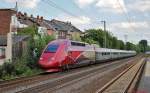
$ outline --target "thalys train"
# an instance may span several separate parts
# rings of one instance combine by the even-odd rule
[[[118,59],[119,58],[130,57],[136,55],[136,52],[134,51],[130,51],[120,50],[114,49],[100,48],[94,45],[91,45],[86,43],[75,41],[64,39],[57,39],[59,40],[55,40],[49,43],[43,51],[43,52],[40,57],[39,61],[39,65],[47,72],[54,72],[61,71],[65,69],[69,69],[69,68],[82,66],[87,65],[104,62],[110,60]]]

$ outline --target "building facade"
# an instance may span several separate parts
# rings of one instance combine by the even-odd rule
[[[10,28],[11,19],[12,15],[16,14],[16,11],[12,9],[0,9],[0,35],[7,35],[8,32],[9,34]]]
[[[80,41],[81,40],[80,36],[82,35],[82,31],[77,28],[74,26],[69,22],[65,22],[54,19],[52,19],[49,23],[53,29],[54,29],[57,36],[55,36],[59,39],[67,39],[76,40]]]
[[[66,22],[60,21],[55,19],[49,20],[44,19],[43,17],[38,15],[37,17],[33,17],[33,15],[27,15],[27,13],[23,13],[19,12],[17,14],[19,24],[21,25],[17,27],[22,28],[24,28],[30,26],[34,26],[35,24],[38,28],[38,33],[42,35],[42,36],[45,35],[52,35],[56,37],[56,39],[68,39],[77,40],[81,40],[80,35],[81,37],[82,32],[83,31],[81,31],[70,23],[71,22]]]

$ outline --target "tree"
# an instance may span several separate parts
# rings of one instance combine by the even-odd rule
[[[103,31],[102,29],[90,29],[85,31],[85,34],[82,38],[81,36],[82,41],[92,44],[92,43],[96,44],[95,43],[102,47],[104,47],[104,46],[105,34],[107,38],[106,41],[106,47],[109,48],[120,49],[124,49],[124,42],[121,40],[119,40],[107,31]]]
[[[90,29],[85,31],[85,35],[81,37],[82,41],[89,43],[96,43],[100,46],[104,46],[104,42],[103,44],[104,40],[104,33],[102,29]]]
[[[114,37],[112,39],[112,48],[116,49],[117,47],[117,39],[118,38]]]
[[[118,40],[118,49],[124,50],[125,48],[124,42],[122,40]]]
[[[25,28],[19,29],[18,34],[21,35],[31,35],[33,37],[35,37],[33,36],[38,34],[37,28],[38,29],[36,26],[30,26]]]
[[[139,42],[139,47],[141,48],[141,52],[146,52],[147,46],[148,48],[147,40],[142,40],[140,41]]]
[[[102,29],[90,29],[85,31],[85,35],[81,37],[82,41],[86,42],[90,44],[97,44],[101,47],[104,47],[104,44],[105,34],[107,38],[107,43],[106,41],[107,45],[106,43],[107,48],[117,49],[126,50],[133,50],[137,51],[138,54],[141,50],[141,52],[145,52],[146,50],[150,50],[150,46],[148,46],[147,41],[148,40],[142,40],[139,42],[140,43],[136,45],[130,42],[128,42],[125,44],[122,40],[118,40],[117,37],[113,36],[112,34],[107,31],[103,31]]]

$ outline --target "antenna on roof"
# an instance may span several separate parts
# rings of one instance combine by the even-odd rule
[[[18,11],[18,4],[16,0],[15,11]]]

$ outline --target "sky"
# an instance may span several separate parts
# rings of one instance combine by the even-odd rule
[[[18,3],[18,10],[22,12],[27,12],[29,16],[31,14],[32,14],[36,17],[38,15],[43,16],[46,20],[57,19],[63,21],[67,21],[71,22],[74,26],[78,27],[80,30],[85,31],[86,29],[95,28],[99,28],[103,29],[103,23],[100,21],[106,21],[106,29],[112,34],[122,40],[125,41],[125,36],[127,37],[127,41],[137,44],[141,39],[145,39],[148,40],[149,45],[150,43],[150,0],[4,0],[0,0],[0,8],[11,8],[15,7],[15,2],[17,1]]]

